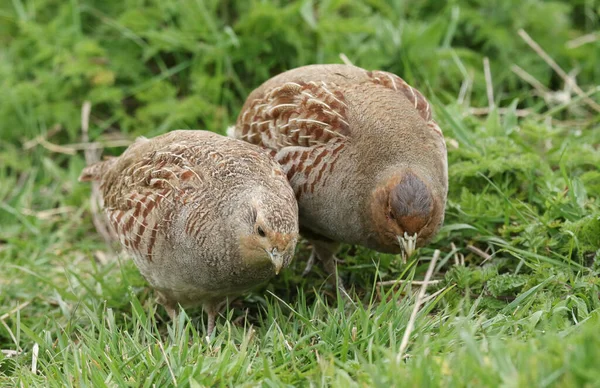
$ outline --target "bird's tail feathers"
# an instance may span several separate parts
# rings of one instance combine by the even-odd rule
[[[114,164],[117,158],[111,157],[106,160],[98,162],[84,168],[78,179],[80,182],[99,181],[107,169]]]

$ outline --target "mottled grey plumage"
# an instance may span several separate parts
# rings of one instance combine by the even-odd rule
[[[292,258],[298,234],[297,204],[290,186],[279,166],[262,149],[241,141],[224,137],[207,131],[175,131],[150,139],[140,138],[120,156],[86,168],[80,177],[81,181],[100,180],[105,212],[113,228],[127,252],[131,254],[141,273],[160,294],[159,302],[164,305],[171,316],[176,313],[177,304],[187,307],[202,304],[209,316],[208,333],[212,331],[218,305],[228,297],[238,295],[267,280],[289,264]]]
[[[430,105],[422,95],[396,75],[381,71],[369,71],[350,65],[311,65],[287,71],[267,81],[251,93],[241,111],[232,136],[265,147],[282,165],[299,201],[301,233],[312,242],[316,256],[330,273],[335,272],[334,257],[340,242],[363,245],[382,252],[399,253],[403,250],[410,254],[415,245],[422,246],[436,234],[443,221],[447,192],[447,160],[445,142],[440,128],[432,118]]]

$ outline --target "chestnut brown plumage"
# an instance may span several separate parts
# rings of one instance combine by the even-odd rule
[[[447,192],[447,152],[442,132],[432,117],[430,105],[421,94],[396,75],[381,71],[368,71],[351,65],[313,65],[290,70],[269,80],[251,93],[244,105],[231,135],[267,149],[283,167],[299,201],[301,234],[310,240],[314,248],[311,260],[318,258],[332,275],[335,270],[334,255],[341,243],[359,244],[382,252],[411,254],[415,247],[424,245],[437,233],[443,221]]]
[[[173,319],[179,304],[184,307],[202,305],[208,316],[207,335],[213,331],[218,306],[229,296],[236,296],[269,279],[289,264],[293,256],[298,234],[298,211],[293,192],[279,165],[260,148],[244,142],[204,131],[175,131],[150,139],[140,138],[120,156],[88,167],[83,170],[80,181],[100,181],[104,208],[110,223],[124,248],[132,256],[141,273],[158,292],[160,301]]]

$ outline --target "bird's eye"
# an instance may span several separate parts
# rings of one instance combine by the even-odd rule
[[[388,218],[392,220],[395,220],[395,216],[393,212],[390,211],[388,214]]]
[[[257,232],[260,237],[265,237],[266,235],[263,229],[259,226],[257,229]]]

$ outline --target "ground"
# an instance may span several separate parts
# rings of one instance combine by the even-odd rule
[[[158,0],[92,1],[16,0],[0,4],[0,373],[0,386],[91,386],[283,386],[598,386],[600,343],[597,328],[600,321],[600,205],[600,21],[598,1],[424,1],[420,2],[346,1],[162,1]],[[176,128],[202,128],[222,133],[234,122],[246,96],[263,81],[284,70],[310,63],[342,63],[396,72],[430,99],[448,145],[450,191],[444,227],[432,244],[423,248],[405,265],[398,257],[347,245],[341,253],[340,273],[351,289],[355,304],[345,302],[328,286],[319,270],[305,278],[300,275],[310,250],[300,243],[293,266],[271,283],[231,303],[219,319],[214,337],[205,341],[202,310],[191,310],[172,323],[129,258],[108,247],[93,226],[89,201],[90,187],[76,181],[85,164],[81,119],[84,102],[90,101],[89,138],[101,144],[105,155],[119,154],[137,135],[153,136]],[[441,252],[423,303],[419,306],[417,293],[436,249]],[[413,310],[417,312],[412,330],[406,330]]]

